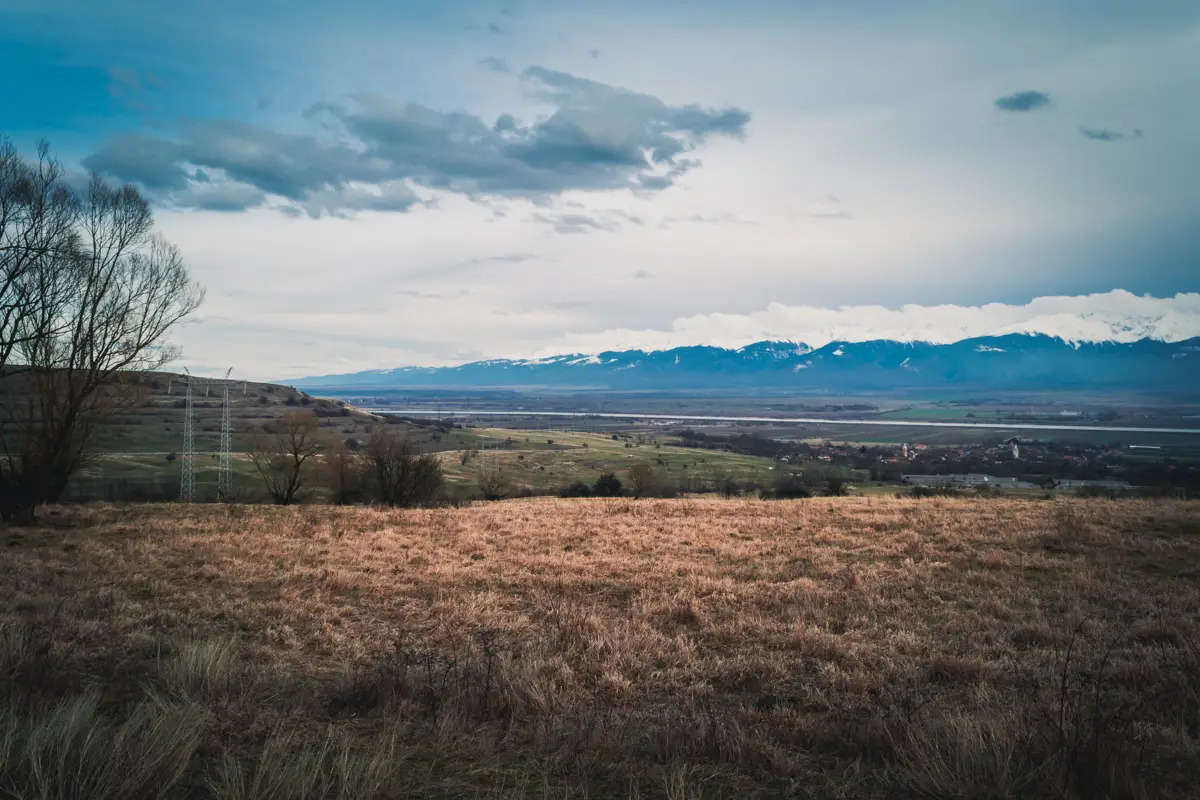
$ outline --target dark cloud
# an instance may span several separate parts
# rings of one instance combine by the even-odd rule
[[[584,214],[576,213],[569,213],[554,216],[541,214],[535,214],[534,219],[552,226],[557,233],[565,234],[582,233],[597,230],[612,231],[617,227],[611,222]]]
[[[205,210],[234,212],[261,205],[266,201],[265,195],[254,187],[233,182],[215,183],[204,181],[196,181],[181,193],[177,202],[187,207]]]
[[[1091,140],[1105,142],[1114,142],[1127,138],[1124,133],[1105,128],[1099,129],[1082,126],[1079,129],[1081,135],[1086,138]],[[1135,138],[1140,138],[1141,134],[1140,130],[1135,132]]]
[[[350,103],[318,103],[306,113],[331,125],[330,135],[279,132],[232,119],[184,122],[174,138],[137,133],[114,137],[83,161],[86,168],[140,184],[177,204],[188,205],[197,167],[228,181],[284,198],[313,216],[367,210],[407,211],[419,202],[411,186],[451,191],[482,200],[491,197],[551,198],[565,191],[622,189],[662,191],[701,162],[687,156],[713,136],[743,137],[751,116],[740,108],[710,109],[695,105],[671,106],[654,97],[535,66],[520,75],[532,94],[554,109],[528,125],[505,113],[492,126],[470,113],[440,111],[374,94],[360,94]]]
[[[511,71],[507,62],[503,57],[489,56],[479,60],[477,63],[495,72],[505,74]]]
[[[1046,92],[1034,90],[1025,90],[997,98],[994,102],[996,108],[1003,111],[1028,112],[1048,106],[1050,102],[1050,95]]]
[[[577,211],[562,213],[562,206],[582,208],[582,204],[572,203],[563,203],[558,209],[549,213],[537,213],[533,215],[533,220],[552,226],[557,233],[584,233],[598,230],[611,232],[619,229],[624,221],[642,227],[645,223],[639,216],[620,209],[606,209],[587,212]]]
[[[602,53],[597,49],[590,49],[588,52],[590,57],[594,59],[598,59]]]

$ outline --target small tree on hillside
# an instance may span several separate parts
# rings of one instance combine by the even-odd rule
[[[374,489],[379,500],[389,506],[410,507],[430,504],[435,501],[444,483],[440,462],[436,454],[420,452],[415,444],[384,424],[375,428],[365,450]]]
[[[638,463],[629,468],[629,473],[631,494],[636,499],[652,495],[659,491],[660,485],[659,476],[651,465],[644,463]]]
[[[333,503],[341,505],[356,503],[363,499],[365,492],[362,459],[351,450],[347,441],[337,441],[326,453],[323,464],[323,468],[326,484],[330,491],[330,498]]]
[[[317,418],[310,412],[287,412],[278,420],[266,424],[251,437],[250,457],[268,492],[276,504],[287,505],[302,497],[309,486],[318,455],[324,450],[324,444],[320,438]]]
[[[480,491],[484,499],[490,501],[496,501],[504,499],[510,493],[511,487],[503,474],[499,469],[491,468],[481,468],[477,481]]]
[[[601,475],[596,481],[593,489],[595,496],[602,497],[618,497],[622,495],[623,489],[621,482],[614,473],[610,472]]]

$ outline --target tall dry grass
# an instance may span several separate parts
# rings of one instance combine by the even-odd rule
[[[1196,504],[1166,501],[1056,501],[838,498],[778,503],[692,499],[666,501],[532,500],[439,510],[139,506],[51,509],[38,531],[0,532],[0,568],[11,579],[0,586],[0,671],[12,709],[1,732],[0,793],[50,797],[30,782],[101,770],[64,759],[74,746],[38,742],[141,742],[160,718],[192,720],[145,761],[169,779],[156,794],[127,765],[124,796],[296,797],[863,797],[990,798],[1193,797],[1200,777],[1200,665],[1195,610],[1200,604],[1200,545]]]

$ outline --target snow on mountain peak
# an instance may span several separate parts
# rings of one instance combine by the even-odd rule
[[[858,342],[874,340],[947,344],[966,339],[1017,333],[1046,335],[1070,342],[1131,342],[1148,338],[1174,342],[1200,336],[1200,293],[1180,293],[1170,297],[1140,296],[1118,288],[1110,292],[1087,295],[1038,297],[1025,304],[992,303],[976,306],[907,304],[894,309],[882,306],[845,306],[834,308],[791,306],[774,302],[761,310],[745,314],[715,313],[676,318],[665,331],[620,329],[568,336],[541,349],[540,354],[636,349],[654,351],[683,346],[706,345],[735,349],[755,343],[805,343],[814,349],[836,342]],[[809,349],[797,344],[794,353],[804,355]]]

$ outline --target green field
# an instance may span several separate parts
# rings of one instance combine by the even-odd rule
[[[680,447],[668,443],[673,437],[637,441],[633,437],[614,440],[611,435],[567,431],[478,428],[453,432],[452,437],[477,450],[462,464],[462,449],[443,453],[443,464],[449,481],[467,483],[474,482],[482,471],[499,470],[513,488],[528,488],[536,492],[558,489],[576,481],[591,483],[602,473],[611,471],[619,474],[638,463],[650,464],[676,486],[714,486],[721,478],[730,477],[741,483],[754,482],[770,484],[778,474],[775,462],[770,459],[712,450]]]

